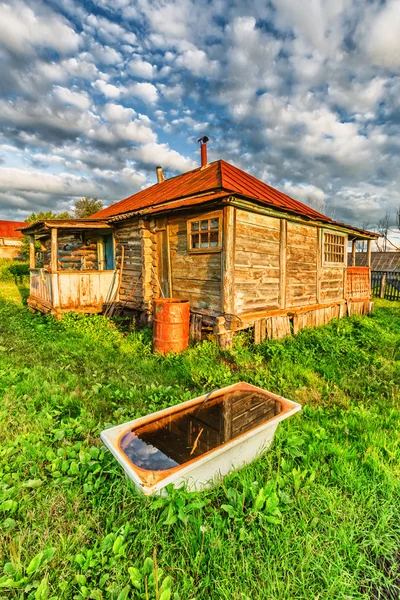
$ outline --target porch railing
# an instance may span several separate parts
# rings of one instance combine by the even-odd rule
[[[114,270],[100,271],[60,271],[52,273],[44,269],[30,269],[30,295],[51,308],[59,308],[65,310],[82,309],[86,307],[97,307],[101,309],[102,305],[114,300],[118,286],[118,272]]]

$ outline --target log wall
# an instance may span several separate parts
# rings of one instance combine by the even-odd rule
[[[234,313],[239,314],[276,309],[279,305],[279,292],[280,270],[279,262],[280,250],[280,219],[236,209],[236,225],[234,271]]]
[[[63,232],[59,230],[57,248],[58,246],[58,257],[57,266],[58,270],[98,270],[97,242],[97,232],[89,231],[81,233]],[[43,267],[47,269],[50,268],[51,240],[50,236],[41,239],[41,248],[43,255]]]
[[[288,221],[287,226],[286,271],[286,308],[317,304],[317,257],[318,233],[316,227],[300,224]]]
[[[178,298],[187,298],[190,302],[192,309],[206,309],[216,311],[222,311],[222,265],[220,252],[198,253],[189,254],[187,244],[187,217],[176,217],[168,220],[172,286],[172,296]],[[219,214],[219,218],[222,219],[222,210]]]
[[[157,292],[155,279],[156,253],[155,236],[151,231],[151,224],[137,219],[115,228],[116,250],[116,267],[120,273],[122,254],[122,247],[124,247],[124,257],[122,275],[119,296],[119,301],[127,307],[151,313],[152,307],[152,301]]]

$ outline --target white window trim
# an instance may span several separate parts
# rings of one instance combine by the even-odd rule
[[[348,238],[347,234],[333,230],[324,228],[322,231],[321,242],[322,248],[321,246],[321,251],[322,267],[342,268],[346,268],[347,264],[347,252]],[[324,249],[325,239],[325,234],[335,235],[344,238],[344,258],[343,262],[331,262],[325,261],[325,253]]]

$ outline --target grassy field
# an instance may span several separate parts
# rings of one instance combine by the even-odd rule
[[[23,283],[10,281],[0,285],[0,598],[65,599],[198,599],[255,600],[398,599],[400,592],[400,304],[381,302],[372,316],[347,318],[316,330],[304,330],[294,338],[253,347],[247,336],[238,336],[232,350],[222,352],[210,341],[194,346],[181,355],[163,358],[152,355],[149,331],[122,333],[105,318],[67,315],[61,322],[31,313],[19,302],[26,294]],[[117,464],[98,439],[101,429],[242,379],[303,403],[303,411],[280,426],[273,448],[252,465],[224,479],[224,484],[202,495],[174,491],[167,499],[145,499],[136,495]]]

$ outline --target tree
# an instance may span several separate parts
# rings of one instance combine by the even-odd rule
[[[92,198],[88,197],[82,197],[81,199],[76,201],[74,209],[74,214],[76,218],[87,218],[99,211],[103,208],[103,203],[96,197]]]
[[[379,233],[384,239],[381,247],[377,239],[377,250],[380,252],[386,252],[387,250],[387,237],[389,229],[389,216],[387,212],[383,218],[379,220],[377,228]]]
[[[47,211],[45,212],[41,211],[38,213],[33,213],[25,219],[25,223],[32,224],[39,221],[46,221],[59,219],[63,220],[70,219],[71,215],[67,211],[57,214],[51,211]],[[29,256],[29,242],[30,244],[29,236],[23,236],[21,247],[21,252],[26,260]],[[36,251],[40,251],[41,247],[40,242],[36,241],[35,246]]]

